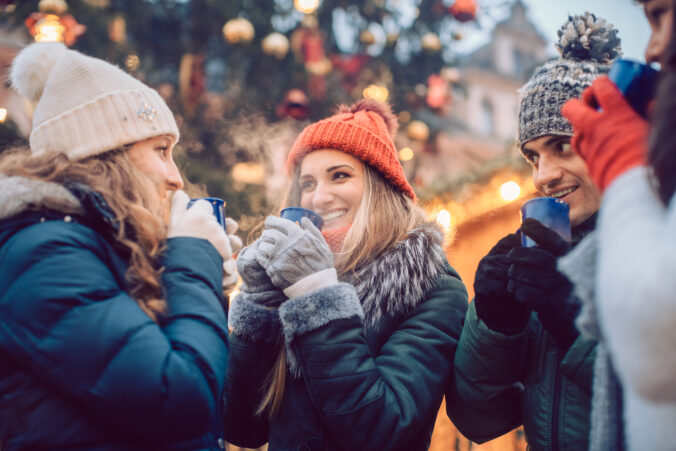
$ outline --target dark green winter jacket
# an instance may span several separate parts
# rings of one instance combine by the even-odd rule
[[[482,443],[502,435],[519,426],[523,425],[529,447],[535,450],[586,450],[588,446],[593,369],[597,342],[579,335],[567,352],[562,350],[541,324],[536,314],[532,314],[522,333],[509,336],[489,329],[477,315],[474,302],[469,307],[455,358],[454,373],[447,396],[447,408],[449,416],[461,432],[472,441]],[[574,244],[594,226],[595,216],[575,231]],[[579,299],[573,298],[571,302],[579,304]]]
[[[473,302],[469,308],[455,359],[455,387],[466,409],[452,417],[461,432],[471,440],[480,443],[497,437],[523,424],[529,446],[536,450],[582,450],[587,449],[593,364],[596,342],[579,336],[565,355],[561,352],[553,338],[547,333],[534,314],[524,332],[513,336],[507,336],[489,329],[478,317]],[[453,408],[450,395],[447,399],[448,408]]]
[[[269,441],[269,450],[428,450],[437,413],[452,370],[453,358],[467,306],[466,290],[457,274],[446,262],[439,233],[429,226],[411,232],[411,236],[360,272],[359,279],[320,289],[286,301],[279,310],[279,326],[275,326],[275,317],[253,312],[254,305],[241,298],[236,299],[231,308],[231,355],[227,374],[224,401],[224,435],[226,440],[241,446],[255,447]],[[274,362],[279,346],[275,345],[280,329],[285,337],[291,370],[287,375],[285,391],[280,411],[269,421],[267,416],[257,417],[253,413],[261,399],[260,388]]]

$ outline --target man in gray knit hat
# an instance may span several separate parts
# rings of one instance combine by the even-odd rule
[[[560,199],[569,204],[573,238],[570,244],[535,219],[525,220],[520,230],[535,241],[536,247],[521,247],[519,233],[502,238],[479,263],[474,283],[475,299],[469,308],[456,354],[454,374],[447,396],[448,413],[461,432],[471,440],[482,443],[523,425],[529,446],[534,449],[565,450],[587,449],[592,378],[596,342],[580,335],[573,324],[580,302],[572,293],[572,284],[557,270],[556,261],[594,227],[601,196],[589,175],[582,159],[570,149],[571,126],[561,113],[561,107],[567,100],[578,96],[598,76],[608,72],[611,61],[619,55],[619,39],[610,25],[590,13],[580,16],[570,17],[559,32],[558,49],[562,56],[539,67],[521,90],[517,143],[524,157],[532,166],[534,183],[541,195]],[[463,415],[455,414],[457,406],[462,406]]]

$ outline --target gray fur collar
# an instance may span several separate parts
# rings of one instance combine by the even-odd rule
[[[382,255],[354,273],[340,278],[355,287],[363,308],[365,325],[372,326],[385,316],[391,316],[408,312],[422,300],[426,292],[432,287],[434,280],[443,270],[446,258],[443,248],[443,235],[435,225],[426,223],[411,231],[408,238],[396,244]]]
[[[17,176],[9,177],[0,173],[0,220],[14,216],[25,211],[29,211],[49,209],[65,213],[75,214],[82,212],[81,204],[69,191],[60,184],[35,180]]]

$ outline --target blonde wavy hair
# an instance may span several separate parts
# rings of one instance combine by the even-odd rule
[[[57,183],[62,185],[68,182],[79,182],[101,194],[111,209],[120,228],[114,236],[115,241],[126,255],[128,266],[125,276],[131,287],[130,294],[146,314],[156,321],[166,308],[161,280],[161,268],[159,256],[163,249],[166,239],[166,225],[159,219],[161,215],[151,207],[149,192],[156,189],[148,177],[137,169],[128,158],[127,151],[130,145],[78,161],[71,161],[64,153],[33,156],[27,148],[9,150],[0,159],[0,172],[8,176],[19,176],[35,180]]]
[[[347,233],[341,251],[334,255],[336,270],[340,276],[353,274],[360,268],[379,257],[397,243],[406,239],[412,230],[426,222],[424,211],[416,206],[411,199],[388,182],[379,172],[362,162],[365,177],[364,192],[353,223]],[[263,388],[264,396],[257,411],[258,414],[268,413],[272,417],[279,411],[283,396],[287,369],[285,346],[282,342],[276,363],[267,378]],[[301,192],[299,181],[300,177],[300,164],[295,167],[292,177],[290,188],[283,203],[284,207],[300,206]]]

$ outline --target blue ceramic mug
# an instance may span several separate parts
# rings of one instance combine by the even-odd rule
[[[565,240],[570,242],[571,238],[571,232],[569,214],[569,206],[565,201],[550,197],[538,197],[530,200],[524,203],[520,209],[522,222],[527,218],[533,218],[539,221],[546,227],[556,232]],[[521,239],[523,247],[530,247],[537,246],[535,242],[522,232]]]
[[[285,219],[298,223],[300,226],[300,222],[303,217],[306,217],[311,220],[316,227],[320,230],[323,228],[324,222],[320,215],[308,209],[300,207],[289,207],[281,210],[280,216]]]
[[[608,76],[615,84],[623,94],[628,103],[643,117],[647,117],[647,110],[649,102],[654,98],[658,81],[659,72],[648,65],[626,59],[619,59],[614,62],[610,69]]]
[[[213,213],[217,220],[220,225],[225,228],[225,202],[223,199],[211,197],[204,197],[200,198],[191,199],[188,204],[189,209],[196,201],[201,200],[206,200],[211,204],[213,209]]]

